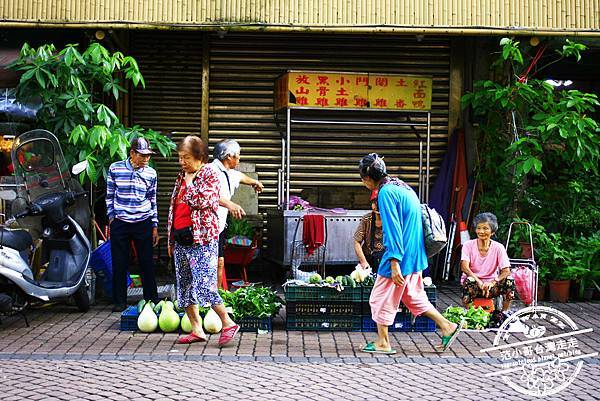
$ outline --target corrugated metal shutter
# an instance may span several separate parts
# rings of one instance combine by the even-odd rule
[[[261,211],[276,205],[277,171],[281,163],[281,146],[280,135],[274,121],[273,104],[273,84],[276,77],[287,70],[358,71],[403,74],[430,75],[434,77],[432,123],[431,171],[433,183],[447,145],[450,54],[450,39],[426,38],[419,42],[414,36],[367,36],[287,34],[253,34],[229,33],[222,37],[212,34],[210,48],[210,92],[209,137],[211,145],[224,138],[235,138],[242,145],[242,161],[256,163],[256,169],[267,190],[258,198]],[[410,127],[394,128],[358,126],[305,125],[292,132],[291,185],[292,192],[315,186],[361,186],[357,171],[358,160],[366,153],[373,151],[384,155],[391,173],[399,175],[417,187],[418,143]]]
[[[131,32],[130,41],[131,55],[137,60],[146,83],[146,89],[137,89],[133,92],[131,106],[132,123],[159,131],[165,134],[172,134],[172,139],[176,141],[189,133],[200,134],[202,77],[202,33],[185,32],[143,31],[145,32]],[[161,231],[165,229],[170,198],[176,176],[179,169],[176,156],[168,159],[158,157],[155,159],[159,182],[157,198]]]

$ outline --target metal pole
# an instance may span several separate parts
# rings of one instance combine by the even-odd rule
[[[430,172],[430,150],[431,128],[431,114],[429,111],[427,114],[427,135],[426,158],[426,170],[425,193],[425,202],[427,203],[429,202]]]
[[[419,141],[419,165],[418,186],[418,190],[419,200],[422,204],[423,200],[423,179],[422,175],[423,161],[423,140]]]
[[[290,190],[290,168],[291,148],[290,144],[291,138],[291,112],[290,108],[287,108],[287,113],[286,136],[286,179],[285,183],[286,187],[285,206],[285,210],[289,210]]]

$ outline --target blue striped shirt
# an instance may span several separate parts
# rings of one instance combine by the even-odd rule
[[[113,163],[109,168],[107,179],[107,192],[106,196],[107,214],[110,219],[116,218],[128,222],[139,222],[151,218],[155,228],[158,224],[158,219],[156,199],[157,178],[157,174],[155,170],[149,166],[139,169],[134,169],[129,159]]]

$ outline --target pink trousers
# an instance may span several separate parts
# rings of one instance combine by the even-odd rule
[[[391,279],[378,275],[370,296],[369,303],[371,308],[372,318],[376,323],[383,325],[393,325],[401,301],[405,305],[414,316],[418,316],[430,310],[435,308],[429,301],[425,291],[421,272],[406,275],[404,286],[397,286]]]

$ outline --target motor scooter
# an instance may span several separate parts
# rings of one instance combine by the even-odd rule
[[[88,269],[91,245],[82,228],[72,216],[64,211],[79,198],[85,197],[88,193],[73,191],[74,184],[57,138],[48,131],[38,129],[21,134],[15,140],[11,153],[15,176],[15,190],[0,191],[0,198],[7,200],[17,200],[25,205],[24,210],[16,213],[0,227],[0,313],[7,315],[22,313],[33,303],[62,301],[72,298],[80,311],[85,312],[90,309],[90,279]],[[26,217],[41,219],[41,231],[37,247],[41,257],[32,258],[34,252],[32,235],[26,230],[9,228],[17,221]],[[87,162],[82,162],[73,166],[73,174],[77,175],[87,167]],[[32,266],[32,259],[37,259],[39,266]]]

